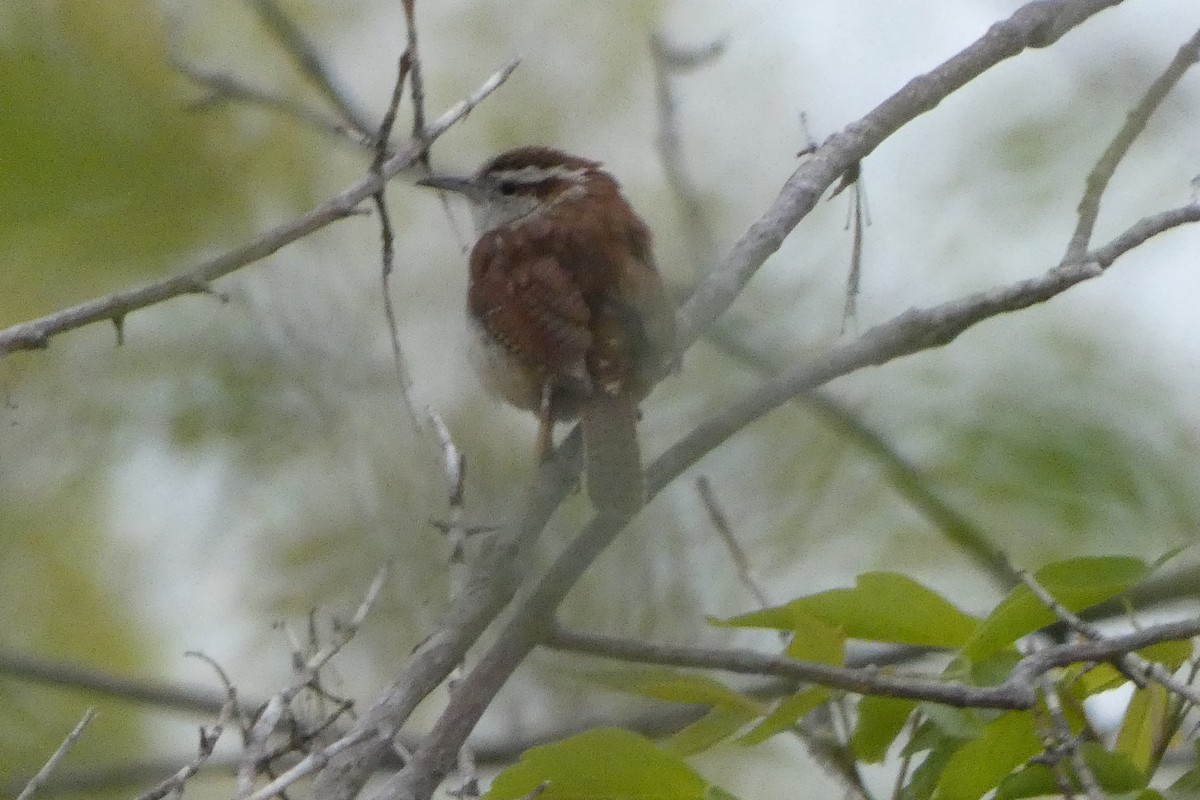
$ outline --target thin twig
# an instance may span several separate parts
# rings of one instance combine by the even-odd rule
[[[1149,87],[1141,100],[1128,113],[1124,124],[1094,166],[1085,183],[1085,190],[1078,206],[1078,220],[1064,256],[1064,263],[1083,259],[1092,237],[1102,198],[1116,170],[1133,144],[1144,130],[1154,112],[1187,71],[1200,59],[1200,30],[1181,47],[1170,64]]]
[[[15,800],[29,800],[51,775],[81,735],[84,729],[96,715],[95,707],[89,707],[75,726],[67,735],[47,761],[28,782]]]
[[[350,125],[302,104],[251,86],[222,71],[207,69],[184,61],[181,56],[172,53],[169,58],[173,68],[193,81],[209,90],[208,96],[190,105],[189,109],[198,111],[223,102],[242,102],[272,110],[297,120],[326,135],[360,146],[369,145],[369,139]]]
[[[368,136],[374,126],[349,98],[348,94],[339,87],[321,58],[315,45],[300,28],[278,5],[274,0],[250,0],[250,4],[268,29],[297,65],[301,71],[334,107],[345,120],[361,135]]]
[[[321,749],[308,754],[302,760],[256,791],[246,796],[243,800],[268,800],[284,791],[300,780],[325,766],[337,755],[372,737],[379,735],[377,731],[360,728]]]
[[[866,222],[865,203],[860,162],[856,162],[843,176],[843,184],[835,190],[834,194],[839,193],[848,185],[853,187],[849,197],[847,228],[852,227],[852,248],[850,264],[847,276],[841,333],[845,334],[849,325],[857,323],[857,302],[861,288],[862,256]]]
[[[420,58],[418,44],[418,30],[415,17],[415,8],[416,0],[401,0],[405,18],[407,39],[405,52],[411,62],[410,67],[411,73],[409,77],[413,108],[413,117],[411,135],[414,140],[423,140],[425,133],[425,96],[422,63]],[[428,169],[428,154],[426,153],[421,163]]]
[[[771,603],[766,593],[753,575],[749,560],[731,528],[728,518],[716,497],[710,481],[706,476],[698,476],[696,481],[697,490],[713,525],[729,553],[739,580],[762,607],[769,607]]]
[[[154,787],[139,795],[135,800],[160,800],[170,794],[182,798],[185,785],[201,768],[208,760],[214,751],[217,743],[230,719],[238,714],[235,694],[231,690],[215,724],[210,728],[200,727],[199,732],[198,754],[175,773]]]
[[[398,321],[390,290],[390,278],[394,268],[394,235],[386,198],[386,182],[372,195],[380,225],[381,247],[381,294],[398,383],[405,410],[414,430],[421,431],[421,425],[412,397],[412,378],[400,341]],[[410,52],[406,50],[398,60],[397,75],[389,103],[375,138],[375,156],[370,169],[379,174],[387,159],[388,145],[395,122],[412,61]],[[423,164],[427,159],[427,151],[422,151],[416,160]]]
[[[1049,676],[1044,675],[1038,681],[1040,690],[1050,721],[1051,732],[1054,740],[1053,754],[1060,763],[1063,758],[1070,764],[1075,777],[1089,800],[1106,800],[1106,796],[1090,767],[1086,762],[1080,744],[1080,737],[1073,733],[1066,718],[1055,683]]]
[[[368,615],[386,582],[389,571],[385,565],[378,570],[351,620],[337,628],[332,640],[297,666],[297,674],[289,686],[272,697],[259,713],[245,744],[244,753],[231,796],[239,800],[259,796],[259,792],[252,792],[254,780],[261,765],[269,761],[268,739],[288,712],[292,702],[300,692],[313,685],[318,679],[321,669],[352,640]],[[284,777],[280,776],[270,784],[278,784]],[[295,767],[284,774],[289,776],[295,771]],[[295,775],[293,781],[303,776]]]
[[[441,445],[443,472],[448,491],[449,519],[445,528],[450,546],[449,561],[449,586],[451,603],[467,588],[468,570],[466,562],[467,529],[464,523],[465,461],[460,449],[456,446],[446,425],[438,415],[432,413],[431,422]],[[476,756],[470,742],[464,741],[459,751],[457,765],[460,786],[449,793],[454,796],[467,800],[478,797],[480,792]],[[458,690],[464,670],[464,662],[460,661],[451,672],[448,678],[447,688],[450,695]]]
[[[1134,680],[1149,679],[1159,683],[1193,704],[1200,703],[1200,694],[1195,687],[1190,686],[1179,680],[1168,670],[1160,664],[1148,661],[1135,653],[1130,652],[1115,660],[1115,665]],[[1048,589],[1026,570],[1018,570],[1023,582],[1037,598],[1041,602],[1061,621],[1071,629],[1093,641],[1100,641],[1108,638],[1094,625],[1081,619],[1058,601]]]

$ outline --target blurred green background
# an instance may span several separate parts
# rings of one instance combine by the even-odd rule
[[[175,680],[220,689],[212,670],[182,653],[196,649],[219,661],[248,696],[265,695],[287,681],[290,644],[277,619],[304,635],[307,611],[348,616],[381,562],[394,565],[382,604],[338,666],[342,693],[368,700],[407,651],[430,631],[446,601],[446,545],[432,522],[445,516],[445,490],[423,433],[411,427],[397,392],[379,291],[378,225],[367,214],[341,222],[217,283],[225,299],[187,296],[129,316],[119,348],[111,326],[95,325],[55,338],[48,350],[0,359],[0,649],[145,680]],[[193,109],[208,93],[168,66],[170,54],[316,109],[323,103],[245,2],[34,0],[0,6],[0,327],[181,270],[300,213],[361,176],[368,157],[279,113],[232,103]],[[911,4],[902,13],[888,3],[524,3],[462,1],[418,4],[430,115],[438,115],[516,54],[524,61],[509,83],[434,147],[435,165],[466,170],[506,146],[542,141],[604,160],[654,228],[662,270],[680,298],[708,265],[688,263],[687,235],[655,151],[655,97],[647,37],[656,29],[687,43],[724,36],[728,51],[710,67],[678,80],[684,153],[719,253],[773,200],[802,146],[801,110],[818,140],[861,115],[910,78],[960,49],[1011,9],[1009,3]],[[919,479],[1026,566],[1082,553],[1130,553],[1150,558],[1194,540],[1200,515],[1196,231],[1177,231],[1152,242],[1102,278],[1040,308],[985,323],[948,347],[838,380],[828,394],[917,469]],[[1062,255],[1086,172],[1137,97],[1200,18],[1191,2],[1129,1],[1047,49],[1003,65],[900,133],[863,164],[869,210],[859,331],[903,311],[1041,273]],[[856,573],[883,567],[914,574],[972,613],[996,601],[990,582],[901,496],[854,433],[798,403],[759,421],[701,463],[774,600],[850,583]],[[467,216],[396,180],[390,196],[398,238],[393,292],[419,405],[443,414],[469,461],[468,517],[482,525],[507,520],[531,471],[532,421],[484,397],[467,366],[462,304]],[[642,435],[651,456],[755,386],[766,372],[811,356],[838,339],[850,240],[841,196],[811,214],[675,376],[647,401]],[[657,500],[572,594],[563,618],[582,628],[678,641],[710,637],[700,614],[730,615],[752,608],[687,476]],[[0,786],[35,770],[90,703],[102,709],[67,766],[181,763],[194,752],[196,716],[0,676]],[[280,3],[313,39],[342,87],[374,116],[385,106],[405,32],[396,2],[288,2]],[[1194,127],[1200,81],[1192,74],[1168,101],[1117,177],[1097,234],[1102,241],[1147,214],[1184,203],[1200,159]],[[520,671],[480,730],[485,741],[554,731],[567,721],[621,705],[601,690],[580,692],[564,658],[540,654]],[[751,752],[720,751],[699,764],[743,796],[786,796],[772,777],[808,759],[797,744],[775,743]],[[575,496],[531,558],[544,565],[587,510]]]

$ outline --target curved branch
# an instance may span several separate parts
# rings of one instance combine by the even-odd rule
[[[1076,227],[1070,239],[1064,260],[1081,258],[1089,245],[1099,213],[1102,198],[1117,168],[1123,160],[1129,149],[1145,128],[1154,112],[1187,71],[1200,60],[1200,30],[1180,48],[1170,64],[1148,89],[1139,103],[1128,113],[1124,124],[1099,159],[1085,181],[1085,190],[1078,206]]]

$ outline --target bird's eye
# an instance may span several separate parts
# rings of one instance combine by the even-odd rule
[[[517,186],[515,182],[511,181],[504,181],[499,184],[499,189],[500,193],[506,196],[511,196],[517,192]]]

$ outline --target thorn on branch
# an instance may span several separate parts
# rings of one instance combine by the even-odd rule
[[[544,792],[550,785],[550,781],[543,781],[532,790],[521,798],[519,800],[534,800]]]
[[[466,526],[461,528],[467,537],[483,534],[498,532],[502,526],[482,525]],[[444,534],[448,534],[455,528],[450,522],[438,519],[430,519],[429,524]]]
[[[799,158],[809,155],[813,155],[818,149],[818,143],[812,135],[808,123],[807,112],[801,111],[799,117],[800,130],[806,145],[801,150],[797,152],[796,157]]]
[[[212,296],[222,303],[228,303],[230,299],[226,293],[220,292],[214,289],[209,281],[196,275],[186,275],[179,278],[186,294],[198,294]]]
[[[654,58],[673,72],[679,73],[693,71],[706,66],[724,53],[727,45],[727,36],[721,36],[711,41],[697,45],[687,46],[668,41],[660,32],[654,32],[651,37],[651,45]]]

